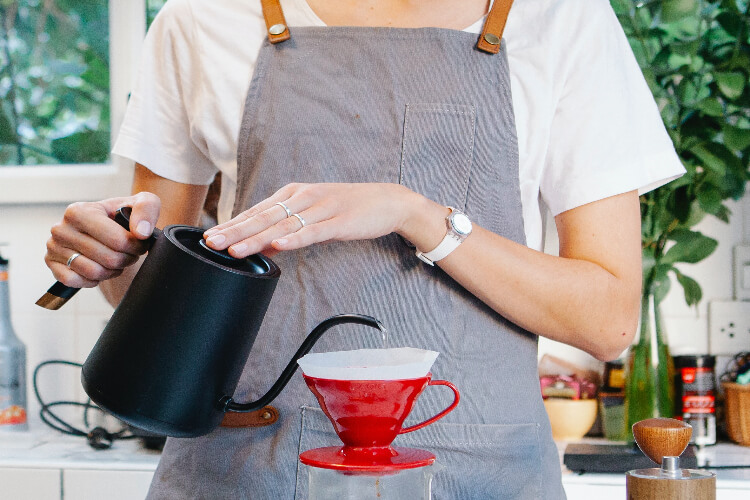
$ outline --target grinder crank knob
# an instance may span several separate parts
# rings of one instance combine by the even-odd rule
[[[716,500],[716,474],[710,472],[679,468],[679,457],[685,450],[692,434],[692,427],[681,421],[668,418],[653,418],[637,422],[632,429],[636,442],[645,455],[655,462],[661,465],[661,468],[654,468],[633,470],[626,473],[626,498],[630,500],[682,500],[689,499]]]
[[[669,418],[652,418],[637,422],[632,427],[633,435],[637,444],[644,454],[657,464],[661,465],[664,457],[679,457],[688,446],[692,433],[692,426],[682,421]]]

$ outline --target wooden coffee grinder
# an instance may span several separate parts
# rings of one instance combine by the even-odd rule
[[[689,499],[716,500],[716,475],[710,472],[679,468],[679,456],[684,452],[691,438],[692,427],[683,421],[667,418],[653,418],[640,421],[633,425],[633,433],[636,443],[646,456],[661,466],[661,468],[639,469],[626,472],[626,491],[628,500],[684,500]]]

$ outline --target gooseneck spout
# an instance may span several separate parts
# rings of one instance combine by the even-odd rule
[[[267,393],[256,401],[245,403],[239,403],[234,401],[231,396],[223,396],[218,403],[222,411],[247,412],[254,411],[264,407],[273,401],[288,383],[298,367],[297,362],[300,358],[309,352],[320,337],[329,329],[334,326],[345,323],[360,324],[378,329],[382,332],[386,331],[385,327],[376,319],[370,316],[357,314],[342,314],[328,318],[315,327],[305,339],[278,379]]]

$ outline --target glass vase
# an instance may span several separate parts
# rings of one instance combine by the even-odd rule
[[[674,366],[669,351],[662,324],[660,308],[652,293],[645,293],[642,299],[639,330],[636,342],[630,347],[625,368],[625,407],[627,440],[633,442],[632,425],[641,420],[657,417],[672,417],[674,410],[674,384],[673,380]]]

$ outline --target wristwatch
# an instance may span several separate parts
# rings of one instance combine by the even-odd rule
[[[416,256],[424,262],[432,266],[436,262],[444,258],[459,246],[468,236],[472,230],[472,223],[466,214],[455,208],[451,207],[446,207],[451,210],[450,214],[446,217],[447,231],[445,236],[438,246],[429,252],[416,251]]]

